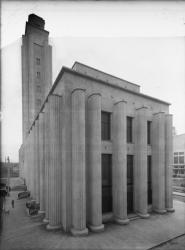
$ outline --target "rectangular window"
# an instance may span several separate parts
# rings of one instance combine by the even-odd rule
[[[174,164],[178,164],[178,156],[175,156],[174,159]]]
[[[36,86],[36,90],[39,94],[41,91],[41,86],[39,85]]]
[[[129,184],[133,184],[133,155],[127,155],[127,186]]]
[[[40,72],[36,72],[38,73],[36,75],[39,80],[40,78]]]
[[[36,64],[39,65],[40,65],[40,58],[36,58]]]
[[[37,98],[36,103],[39,107],[41,105],[41,101],[42,100],[38,99]]]
[[[180,164],[184,164],[184,156],[179,156],[179,162]]]
[[[151,143],[151,121],[147,121],[147,144],[150,145]]]
[[[131,117],[127,117],[127,142],[130,143],[132,142],[132,122],[133,118]]]
[[[111,138],[111,126],[110,117],[110,113],[106,112],[102,112],[101,115],[101,126],[102,140],[110,140]]]
[[[178,152],[174,152],[174,155],[178,155]]]

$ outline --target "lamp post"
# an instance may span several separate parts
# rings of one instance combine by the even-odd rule
[[[8,155],[7,160],[7,162],[8,166],[7,164],[8,170],[8,197],[9,195],[10,181],[10,166],[9,162],[10,164],[10,159]]]

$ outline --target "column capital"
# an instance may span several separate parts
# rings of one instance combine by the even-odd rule
[[[160,112],[153,113],[153,115],[165,114],[165,112],[164,111],[160,111]]]
[[[86,90],[87,89],[79,88],[75,88],[77,89],[73,89],[71,93],[72,94],[76,91],[81,91],[85,92]]]
[[[101,96],[101,94],[99,93],[93,93],[89,95],[88,98],[88,99],[95,95],[97,95]]]
[[[147,109],[148,109],[148,107],[143,105],[144,106],[142,106],[138,108],[136,108],[136,110]]]
[[[127,103],[127,101],[123,100],[121,100],[114,103],[114,105],[116,105],[120,103]]]
[[[165,114],[165,116],[173,117],[173,115],[171,114]]]

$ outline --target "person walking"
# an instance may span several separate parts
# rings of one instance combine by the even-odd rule
[[[14,200],[11,201],[12,207],[13,209],[14,207]]]

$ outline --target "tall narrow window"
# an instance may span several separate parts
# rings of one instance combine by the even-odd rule
[[[133,121],[132,117],[127,117],[127,142],[130,143],[132,142],[132,119]]]
[[[102,136],[102,140],[110,140],[111,138],[111,130],[110,117],[110,113],[106,112],[102,112],[101,115],[101,128]]]
[[[36,72],[38,73],[36,75],[39,80],[40,78],[40,72]]]
[[[133,155],[127,155],[127,211],[128,213],[133,211]]]
[[[150,145],[151,143],[151,121],[147,121],[147,144]]]
[[[36,64],[39,65],[40,65],[40,58],[36,58]]]

